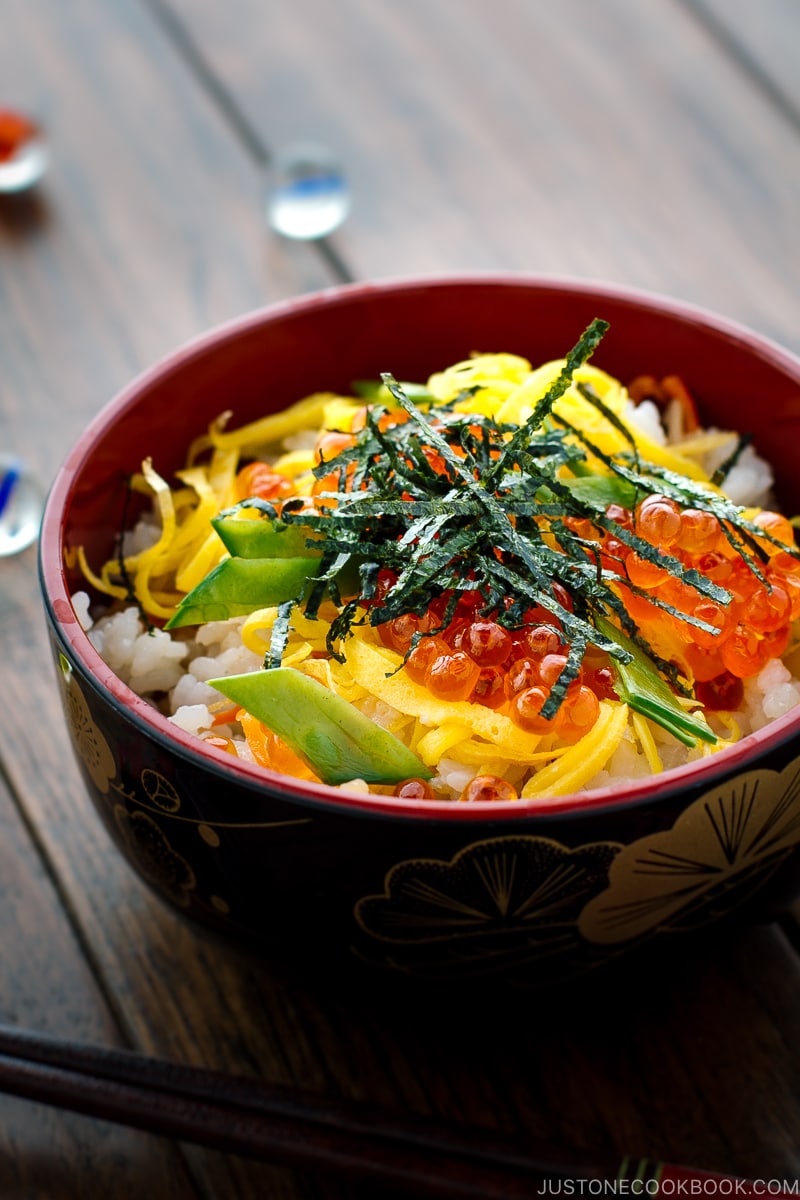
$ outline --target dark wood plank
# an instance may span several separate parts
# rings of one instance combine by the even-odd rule
[[[158,0],[176,13],[269,146],[313,135],[338,149],[353,176],[353,218],[338,242],[358,277],[497,268],[590,276],[665,292],[717,309],[796,348],[800,347],[796,269],[800,254],[796,207],[800,176],[796,132],[701,23],[676,0],[609,0],[601,5],[565,0],[555,4],[478,0],[410,0],[401,6],[382,0],[300,0],[288,8],[277,0],[233,0],[223,8],[210,0]]]
[[[313,988],[190,929],[149,896],[112,849],[90,808],[69,755],[38,606],[34,556],[29,552],[0,571],[4,678],[16,701],[3,760],[104,984],[126,1040],[150,1052],[429,1113],[459,1117],[603,1150],[651,1154],[768,1178],[797,1171],[798,1100],[794,1086],[800,1052],[799,959],[777,929],[758,929],[706,953],[631,971],[613,984],[585,979],[558,998],[480,997],[468,989],[448,1006],[348,995],[331,985]],[[675,126],[683,148],[660,149],[649,181],[658,219],[641,212],[643,162],[649,167],[648,121],[670,125],[657,103],[620,129],[598,116],[587,128],[608,150],[575,138],[599,88],[619,117],[662,62],[659,37],[681,38],[726,81],[731,70],[687,19],[656,3],[652,30],[634,21],[628,76],[592,7],[361,3],[247,6],[238,0],[223,11],[195,0],[180,12],[273,145],[302,132],[342,139],[357,182],[357,214],[336,243],[360,274],[468,266],[547,266],[661,286],[687,284],[696,300],[728,289],[741,317],[749,306],[776,329],[791,322],[787,264],[768,262],[746,287],[753,256],[727,263],[733,216],[703,255],[700,219],[716,211],[721,185],[705,160],[713,136],[685,118]],[[124,130],[134,135],[123,179],[136,184],[137,205],[128,205],[126,185],[105,184],[65,114],[60,125],[74,152],[70,177],[47,184],[49,219],[5,218],[5,249],[23,269],[12,283],[0,272],[0,302],[12,319],[0,326],[0,358],[11,354],[13,383],[0,400],[23,444],[47,467],[110,388],[205,320],[222,316],[302,280],[283,248],[267,242],[283,275],[263,277],[264,234],[242,190],[258,181],[233,134],[142,8],[93,4],[76,16],[53,0],[17,2],[31,78],[56,61],[64,95],[57,111],[86,119],[106,147]],[[186,1155],[198,1189],[208,1198],[336,1196],[347,1189],[194,1149]],[[165,121],[162,146],[155,147],[138,122],[143,89]],[[663,241],[690,213],[695,205],[684,259]],[[792,177],[774,187],[778,235]],[[742,1086],[743,1063],[759,1076],[758,1107]],[[113,65],[95,62],[97,45],[114,45]],[[744,186],[731,165],[727,176],[741,209]],[[656,75],[664,105],[677,77]],[[179,145],[189,157],[173,166]],[[93,112],[101,93],[107,112]],[[144,186],[154,176],[165,191]]]
[[[776,930],[759,929],[706,954],[630,972],[619,984],[598,986],[589,978],[554,1000],[534,998],[513,1010],[502,993],[493,1002],[466,990],[456,1003],[404,1005],[342,994],[334,987],[303,987],[271,968],[193,931],[150,898],[117,857],[88,807],[75,772],[64,765],[70,752],[47,685],[49,666],[39,635],[31,636],[29,613],[8,606],[9,671],[20,695],[16,713],[20,731],[47,712],[51,723],[46,745],[21,737],[10,764],[20,780],[37,778],[26,799],[131,1043],[156,1053],[382,1103],[515,1129],[589,1148],[651,1154],[764,1177],[798,1169],[792,1132],[800,1118],[795,1083],[800,1057],[800,1016],[796,1004],[800,973],[797,957]],[[189,1162],[215,1198],[254,1194],[268,1182],[270,1195],[305,1196],[312,1184],[280,1174],[281,1191],[268,1168],[193,1151]],[[32,568],[23,558],[8,564],[7,588],[18,596],[22,591],[17,575]],[[758,1105],[741,1086],[742,1064],[758,1081]]]
[[[0,779],[0,895],[4,916],[0,946],[2,950],[2,995],[0,1017],[5,1022],[108,1044],[120,1044],[120,1034],[63,910],[59,898],[4,783]],[[185,1200],[197,1194],[178,1149],[161,1139],[145,1137],[106,1123],[62,1114],[38,1105],[0,1096],[0,1193],[5,1197],[59,1196],[59,1200],[82,1200],[90,1167],[98,1194],[133,1200],[145,1191],[156,1200]]]
[[[4,315],[1,397],[4,415],[4,444],[29,459],[46,482],[90,415],[141,370],[188,339],[244,311],[297,292],[329,285],[335,279],[321,257],[305,245],[288,252],[269,237],[263,219],[263,176],[152,19],[135,0],[106,5],[94,0],[77,8],[51,0],[5,0],[0,53],[3,102],[36,112],[51,137],[52,168],[35,195],[0,198],[0,306]],[[46,421],[58,412],[58,430]]]
[[[4,5],[0,55],[3,101],[37,113],[49,132],[53,155],[52,170],[37,193],[0,201],[0,340],[3,447],[24,455],[45,485],[84,424],[120,387],[164,353],[210,326],[260,304],[335,281],[323,259],[307,247],[287,249],[269,238],[262,219],[262,175],[148,13],[135,3],[64,6],[57,0],[10,0]],[[70,903],[81,910],[87,897],[98,915],[119,903],[122,922],[112,933],[139,944],[141,979],[152,973],[148,939],[140,940],[152,904],[102,842],[84,834],[94,823],[78,787],[63,785],[67,747],[60,741],[36,579],[33,549],[0,571],[0,623],[4,661],[9,642],[22,638],[15,665],[3,663],[3,684],[23,690],[23,705],[9,732],[15,786]],[[0,1191],[9,1196],[85,1196],[96,1183],[103,1195],[194,1195],[183,1161],[158,1140],[128,1135],[80,1118],[58,1119],[38,1107],[10,1101],[2,1107],[4,1128]],[[21,868],[3,878],[25,916],[28,953],[16,935],[4,938],[2,977],[8,1017],[103,1041],[133,1036],[125,1011],[147,987],[133,974],[109,997],[120,1026],[102,1009],[89,972],[74,964],[78,949],[54,922],[45,920]],[[247,1195],[247,1187],[223,1161],[207,1176],[202,1152],[191,1152],[200,1195]],[[255,1190],[281,1197],[284,1175],[264,1168],[248,1176]],[[153,935],[173,971],[181,969],[169,950],[176,944],[169,921]],[[153,1026],[181,1022],[182,1016],[169,1001],[161,1014],[148,1010]],[[53,1174],[70,1162],[73,1180],[59,1188]],[[37,740],[53,770],[40,773]],[[92,920],[82,926],[91,951],[95,933]],[[96,1170],[93,1154],[109,1156],[105,1167]]]
[[[764,0],[756,6],[746,0],[681,0],[707,32],[772,106],[779,118],[800,136],[800,7],[792,0]],[[795,924],[789,931],[795,944],[800,947],[800,903],[787,918]]]
[[[761,89],[790,123],[800,129],[800,9],[794,0],[763,0],[758,5],[744,0],[683,0]]]

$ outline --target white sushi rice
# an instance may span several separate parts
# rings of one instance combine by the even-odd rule
[[[724,491],[734,504],[742,506],[769,507],[774,483],[774,476],[770,465],[756,453],[752,445],[747,445],[725,477]],[[666,415],[667,427],[665,431],[661,413],[653,401],[645,400],[638,404],[628,403],[623,414],[624,420],[639,429],[656,444],[669,445],[680,453],[682,439],[687,436],[690,441],[693,435],[683,435],[679,406],[671,406]],[[731,433],[722,445],[704,455],[702,464],[709,477],[733,454],[738,442],[737,436]],[[710,427],[703,432],[712,435],[722,432],[715,427]]]
[[[135,606],[93,620],[88,593],[79,591],[72,598],[76,615],[98,653],[124,683],[161,710],[179,729],[201,737],[211,729],[215,712],[225,705],[222,696],[206,682],[213,678],[259,670],[264,658],[248,649],[240,639],[244,617],[199,626],[190,639],[183,630],[177,636],[159,628],[147,629]],[[800,682],[781,660],[771,660],[758,676],[744,682],[743,708],[732,716],[743,736],[760,728],[800,704]],[[769,506],[773,477],[770,466],[748,446],[726,478],[725,490],[736,505]],[[584,786],[588,790],[649,777],[652,769],[630,728],[605,768]],[[646,400],[626,410],[625,418],[658,444],[670,444],[680,450],[679,425],[665,432],[657,405]],[[449,756],[441,758],[432,784],[436,791],[457,799],[475,774],[475,768]],[[689,749],[659,727],[651,727],[665,771],[701,756],[703,748]],[[145,517],[125,537],[125,554],[134,554],[149,547],[158,537],[158,526]],[[367,696],[356,705],[380,726],[391,729],[402,715],[379,699]],[[728,442],[705,457],[703,465],[709,475],[730,456],[737,443],[733,434]],[[247,743],[237,730],[231,730],[240,758],[254,761]],[[309,434],[304,430],[286,449],[307,448]],[[364,780],[355,780],[343,785],[349,790],[370,791]],[[518,768],[519,779],[508,777],[514,785],[524,780],[526,769]],[[730,732],[720,726],[718,732],[725,738]]]
[[[88,594],[79,591],[72,599],[76,614],[95,649],[122,681],[159,708],[165,708],[170,719],[183,730],[195,734],[209,728],[213,720],[213,708],[221,706],[222,696],[206,681],[222,676],[258,670],[264,661],[244,645],[241,639],[243,617],[199,626],[191,640],[176,637],[162,629],[147,630],[137,608],[133,606],[94,621],[91,615]]]
[[[786,713],[800,703],[800,682],[780,659],[769,661],[758,675],[744,682],[744,694],[742,708],[731,715],[742,736],[754,732]],[[629,728],[620,746],[608,762],[607,767],[586,784],[586,790],[621,784],[632,780],[649,777],[652,773],[645,756],[639,749],[632,732]],[[657,726],[651,725],[663,766],[665,770],[699,759],[703,753],[701,748],[689,749]],[[724,737],[729,734],[720,726],[718,732]],[[712,713],[709,721],[714,726],[715,720]]]
[[[659,445],[667,445],[667,438],[659,409],[653,401],[643,400],[639,404],[627,403],[622,415],[625,422],[638,428],[654,442]]]
[[[750,444],[744,450],[735,464],[725,476],[724,491],[735,505],[769,508],[771,504],[772,490],[774,480],[773,473],[769,464],[759,457]],[[733,436],[728,442],[717,450],[709,453],[703,460],[704,469],[711,475],[731,455],[736,445],[736,440]],[[711,428],[710,433],[719,432]]]
[[[180,639],[161,629],[147,630],[135,606],[93,621],[88,594],[80,591],[72,598],[77,617],[101,657],[126,684],[163,711],[176,726],[190,734],[201,736],[211,728],[215,711],[225,704],[218,691],[208,685],[207,679],[258,670],[262,665],[262,658],[245,647],[240,638],[244,617],[200,626],[191,641]],[[743,707],[732,715],[743,737],[800,705],[800,682],[780,659],[771,660],[757,676],[745,681]],[[587,791],[650,777],[651,768],[630,728],[605,768],[584,786]],[[460,762],[454,757],[442,757],[431,785],[438,791],[456,800],[475,774],[475,767]],[[651,726],[665,771],[702,756],[702,748],[689,749],[657,726]],[[401,716],[397,710],[373,697],[366,697],[357,706],[379,725],[390,729]],[[254,761],[244,738],[233,736],[238,754],[248,761]],[[350,790],[370,790],[362,779],[344,785]],[[728,731],[720,727],[721,736],[728,736]]]
[[[183,662],[189,653],[187,646],[174,640],[165,630],[156,629],[146,634],[136,607],[126,609],[110,618],[103,619],[89,631],[90,639],[103,660],[137,693],[143,694],[168,691],[175,686],[184,672]]]

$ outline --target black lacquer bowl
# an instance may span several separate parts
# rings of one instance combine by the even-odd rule
[[[51,490],[41,538],[41,578],[59,683],[74,750],[87,787],[115,846],[155,891],[192,919],[260,947],[307,961],[368,964],[408,976],[451,981],[490,975],[535,986],[611,961],[657,938],[671,941],[723,921],[774,913],[800,891],[800,712],[793,712],[715,756],[644,782],[560,799],[477,805],[367,797],[293,780],[253,767],[182,733],[122,684],[99,658],[77,620],[69,597],[86,584],[74,560],[80,544],[96,564],[110,556],[123,516],[126,476],[156,449],[161,473],[181,466],[188,441],[224,409],[233,408],[237,425],[317,390],[348,390],[352,380],[390,371],[398,378],[418,379],[477,350],[515,352],[537,363],[563,354],[595,316],[606,318],[611,327],[593,361],[624,381],[642,373],[682,375],[699,402],[704,423],[754,432],[757,448],[775,467],[780,502],[789,514],[800,509],[796,456],[800,423],[800,360],[746,329],[684,304],[627,290],[565,280],[484,276],[396,281],[337,288],[250,314],[186,346],[135,381],[93,421],[67,459]]]

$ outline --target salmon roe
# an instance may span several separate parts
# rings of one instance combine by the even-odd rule
[[[404,655],[408,653],[412,644],[412,640],[416,634],[423,634],[432,628],[434,619],[431,614],[427,613],[420,617],[412,613],[406,613],[381,624],[379,628],[379,634],[385,646]]]
[[[427,672],[435,660],[450,653],[451,646],[443,638],[436,636],[422,637],[416,646],[409,654],[405,664],[407,672],[414,681],[421,684],[425,683]]]
[[[318,777],[304,761],[281,739],[255,717],[241,709],[238,715],[249,748],[258,763],[281,774],[290,775],[299,779],[319,782]]]
[[[753,521],[772,541],[763,538],[766,561],[758,567],[761,578],[732,548],[723,526],[714,515],[695,508],[682,509],[666,495],[652,495],[630,510],[612,504],[605,509],[610,528],[579,520],[564,523],[589,546],[597,545],[600,564],[620,577],[614,587],[644,637],[662,657],[672,660],[695,684],[695,696],[711,711],[740,706],[742,681],[759,672],[769,659],[781,655],[788,644],[791,622],[800,618],[800,561],[787,551],[793,539],[792,525],[777,513],[761,512]],[[516,628],[502,625],[502,611],[485,614],[482,594],[465,590],[454,605],[452,592],[437,597],[423,614],[404,614],[377,625],[382,642],[405,657],[408,676],[438,699],[476,703],[505,713],[524,731],[576,743],[596,724],[602,700],[617,700],[615,672],[607,653],[589,645],[580,669],[571,680],[554,715],[541,715],[567,664],[570,644],[558,618],[542,605],[531,605]],[[728,605],[705,596],[662,566],[663,551],[679,560],[685,571],[692,570],[730,592]],[[632,532],[656,548],[655,562],[615,536],[619,528]],[[379,573],[372,602],[379,607],[398,577],[391,571]],[[562,584],[552,584],[552,598],[569,611],[573,601]],[[665,610],[656,600],[671,605],[675,613]]]
[[[673,545],[680,536],[682,528],[681,511],[677,504],[669,498],[657,494],[649,496],[638,505],[635,511],[634,528],[637,534],[653,545],[665,548]]]
[[[505,663],[510,655],[512,647],[512,636],[501,626],[491,621],[476,621],[467,625],[461,640],[461,648],[481,667],[497,666]]]
[[[458,799],[462,802],[470,802],[483,801],[487,802],[512,801],[519,799],[517,791],[513,786],[501,777],[490,775],[478,775],[467,785]]]
[[[659,551],[678,559],[685,570],[691,570],[731,593],[730,603],[724,604],[700,595],[692,586],[666,571],[660,563],[639,554],[607,532],[602,539],[603,566],[616,571],[622,579],[615,589],[646,640],[697,682],[707,683],[724,675],[744,680],[758,673],[769,659],[780,655],[788,644],[791,622],[800,617],[800,561],[787,550],[795,544],[792,524],[780,514],[765,510],[752,517],[752,524],[764,531],[765,537],[754,536],[767,559],[757,567],[762,579],[742,557],[737,548],[741,537],[729,538],[723,525],[714,515],[695,508],[680,509],[670,498],[653,494],[637,505],[627,526]],[[615,505],[606,508],[606,516],[625,527],[626,511]],[[668,613],[655,600],[671,605],[677,614]],[[612,542],[616,565],[608,559]]]
[[[203,739],[206,745],[210,745],[227,753],[235,757],[239,755],[234,740],[226,735],[212,734],[203,735]]]
[[[592,688],[584,684],[574,683],[568,688],[560,710],[559,736],[566,741],[576,742],[592,729],[599,714],[599,698]]]
[[[433,660],[425,674],[425,686],[436,698],[454,701],[469,700],[480,678],[480,668],[468,654],[460,650],[449,653],[442,654]]]
[[[267,462],[254,461],[239,469],[234,482],[234,489],[237,501],[255,497],[269,501],[273,501],[293,495],[295,488],[293,481],[283,473],[275,471]]]
[[[521,728],[529,732],[542,733],[555,732],[561,715],[560,710],[552,717],[548,718],[542,715],[542,711],[549,697],[549,689],[537,684],[515,694],[511,706],[511,716]]]
[[[419,778],[414,777],[405,780],[397,784],[394,788],[392,793],[395,797],[412,800],[427,799],[435,799],[436,795],[433,789],[427,781]]]

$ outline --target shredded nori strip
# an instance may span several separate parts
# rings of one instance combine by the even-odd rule
[[[525,626],[529,609],[545,609],[567,643],[567,661],[542,711],[547,719],[556,713],[571,682],[578,676],[587,645],[599,647],[620,664],[632,661],[630,652],[606,632],[610,618],[655,665],[676,691],[692,694],[676,667],[658,656],[637,627],[614,588],[619,582],[663,611],[703,630],[713,629],[602,565],[599,545],[573,532],[569,518],[587,520],[645,559],[662,565],[698,594],[722,604],[730,603],[730,593],[607,515],[609,487],[632,502],[654,493],[717,516],[731,545],[760,580],[764,552],[757,539],[775,540],[745,517],[743,509],[699,483],[641,459],[630,433],[592,388],[580,382],[577,389],[624,437],[631,451],[607,455],[553,407],[570,386],[576,369],[588,360],[608,327],[606,321],[594,320],[567,356],[562,372],[522,425],[500,423],[482,414],[455,412],[418,389],[419,407],[388,373],[382,376],[381,396],[390,396],[408,420],[381,426],[388,409],[382,402],[367,409],[366,420],[353,445],[313,469],[317,479],[336,478],[336,490],[318,495],[332,504],[313,513],[299,501],[284,503],[279,520],[304,525],[323,538],[312,543],[323,551],[318,575],[294,601],[281,605],[273,630],[267,665],[279,665],[287,642],[292,607],[299,602],[313,619],[327,595],[340,607],[327,639],[328,651],[343,662],[342,644],[357,624],[379,625],[405,614],[425,615],[434,601],[447,597],[439,627],[413,638],[412,646],[451,623],[462,593],[480,596],[476,612],[511,630]],[[391,572],[391,584],[375,603],[380,572]],[[609,471],[598,488],[588,483],[599,478],[591,458]],[[355,595],[342,582],[355,575],[359,583]],[[554,584],[562,585],[571,601],[567,604]],[[265,501],[264,515],[278,516]]]

